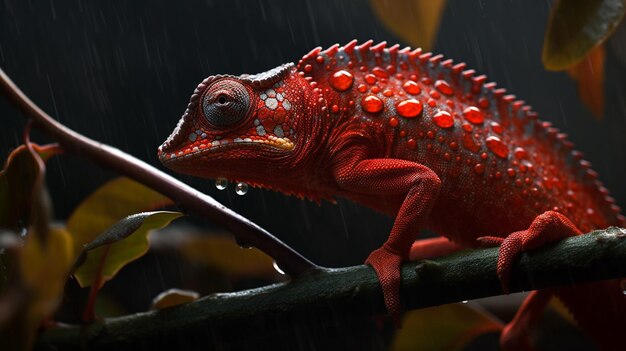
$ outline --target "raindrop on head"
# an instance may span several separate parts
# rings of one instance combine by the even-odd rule
[[[235,190],[236,194],[241,195],[245,195],[248,191],[248,184],[243,182],[240,182],[236,184]]]
[[[215,185],[218,190],[222,190],[226,189],[228,185],[228,181],[226,178],[222,177],[218,177],[215,182]]]

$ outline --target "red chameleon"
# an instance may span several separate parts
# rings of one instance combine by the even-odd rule
[[[445,252],[460,246],[499,245],[498,274],[506,292],[512,264],[521,253],[563,238],[613,225],[625,226],[626,220],[588,163],[559,130],[540,120],[530,107],[472,70],[443,56],[381,44],[351,42],[344,46],[334,45],[327,49],[315,48],[296,64],[288,63],[258,75],[210,75],[197,87],[178,126],[159,149],[159,158],[165,166],[179,172],[207,178],[223,177],[317,201],[341,196],[395,217],[395,222],[385,245],[371,253],[366,262],[374,268],[381,283],[388,312],[397,317],[401,310],[399,292],[401,262],[427,253],[419,251],[424,245],[413,244],[418,232],[426,227],[443,236],[434,248]],[[528,325],[538,318],[551,296],[560,298],[576,318],[578,323],[605,350],[615,350],[626,326],[626,300],[618,280],[532,292],[500,339],[506,349],[523,348]]]

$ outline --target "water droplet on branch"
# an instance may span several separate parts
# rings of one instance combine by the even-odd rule
[[[240,195],[244,195],[248,192],[248,188],[249,188],[248,184],[243,182],[240,182],[236,184],[235,189],[236,194]]]
[[[224,190],[226,189],[228,185],[228,181],[226,178],[222,177],[218,177],[215,182],[215,185],[218,190]]]

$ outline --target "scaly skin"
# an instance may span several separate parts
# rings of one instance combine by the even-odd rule
[[[384,42],[375,46],[369,41],[358,46],[354,40],[342,48],[336,45],[324,51],[317,47],[295,65],[288,64],[258,75],[228,76],[210,76],[198,86],[181,121],[170,137],[158,150],[162,164],[176,171],[207,178],[224,177],[318,201],[341,196],[395,217],[395,223],[385,244],[370,255],[366,262],[375,269],[381,282],[388,311],[397,317],[401,309],[399,299],[400,263],[409,258],[410,249],[420,229],[430,228],[453,242],[433,241],[443,251],[461,246],[501,245],[498,269],[503,288],[507,290],[511,264],[523,252],[567,236],[613,225],[623,226],[626,221],[590,166],[558,130],[539,120],[530,108],[472,71],[441,56],[396,46],[386,48]],[[537,318],[551,295],[555,294],[568,306],[582,327],[606,350],[613,349],[626,322],[626,303],[618,282],[613,281],[533,293],[503,334],[501,343],[508,349],[523,348],[526,343],[521,341],[529,324]]]

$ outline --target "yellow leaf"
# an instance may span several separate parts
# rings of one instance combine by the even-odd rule
[[[110,181],[104,184],[81,203],[68,220],[67,227],[74,239],[74,252],[77,253],[81,251],[84,245],[94,240],[97,236],[122,218],[135,213],[157,209],[172,203],[170,199],[151,189],[139,183],[127,178],[122,177]]]
[[[82,288],[89,286],[100,276],[102,277],[101,284],[115,276],[119,270],[129,263],[144,255],[148,251],[149,247],[147,236],[151,230],[165,227],[173,220],[183,215],[178,212],[159,211],[139,214],[127,217],[120,221],[97,237],[93,242],[85,246],[81,255],[82,259],[73,274]]]
[[[261,251],[255,248],[243,249],[227,234],[210,235],[203,233],[196,233],[178,229],[158,233],[150,238],[157,247],[171,247],[181,253],[183,257],[193,262],[202,264],[236,278],[253,277],[263,277],[270,278],[276,276],[276,271],[273,267],[273,259]]]
[[[153,299],[152,305],[151,309],[159,310],[194,301],[198,299],[199,295],[197,292],[186,290],[174,289],[170,289],[163,292]]]
[[[464,304],[450,304],[441,306],[421,309],[408,312],[404,316],[401,329],[397,330],[393,338],[390,350],[397,351],[419,350],[424,351],[449,350],[447,351],[462,350],[467,344],[480,335],[491,332],[499,332],[503,329],[501,323],[485,313]]]
[[[446,2],[445,0],[400,0],[396,1],[380,0],[371,0],[371,5],[375,13],[382,22],[389,30],[414,47],[420,47],[426,50],[431,50],[435,39],[439,24]]]
[[[61,299],[64,287],[73,258],[72,247],[72,239],[65,228],[51,228],[44,246],[40,241],[40,237],[33,232],[28,235],[19,257],[20,257],[21,279],[29,294],[29,301],[26,314],[27,325],[33,330],[37,328],[42,319],[52,314],[56,309]]]
[[[583,102],[597,118],[602,118],[604,114],[604,75],[605,53],[604,45],[599,45],[590,52],[584,59],[573,66],[567,69],[568,74],[577,81],[578,87],[578,92]]]
[[[542,57],[545,68],[549,70],[563,70],[576,64],[584,58],[596,47],[604,42],[618,26],[626,11],[625,0],[570,0],[564,1],[558,0],[553,4],[544,41]]]

